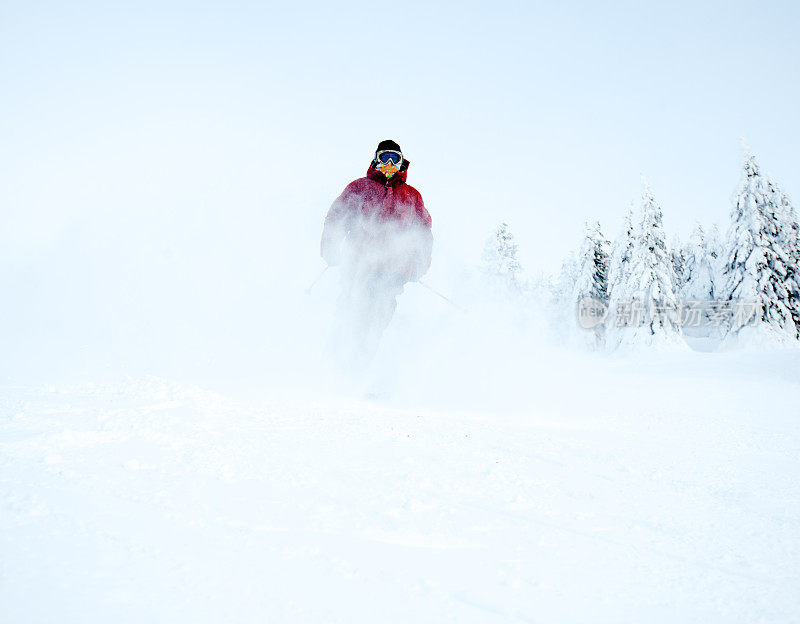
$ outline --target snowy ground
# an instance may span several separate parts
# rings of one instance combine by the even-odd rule
[[[465,405],[446,409],[412,400],[372,401],[331,397],[271,399],[147,379],[108,385],[4,387],[0,398],[0,622],[469,622],[787,622],[800,620],[800,358],[790,352],[772,357],[688,353],[637,364],[609,359],[554,361],[552,377],[534,379],[512,408],[494,409]]]

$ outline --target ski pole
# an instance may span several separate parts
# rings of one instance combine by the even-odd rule
[[[319,281],[331,266],[329,265],[324,268],[308,287],[305,291],[305,294],[310,295],[313,288]]]
[[[418,280],[418,283],[431,292],[445,301],[459,311],[465,313],[466,311],[462,308],[453,302],[453,301],[424,282]]]

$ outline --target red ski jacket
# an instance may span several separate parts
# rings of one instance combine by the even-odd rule
[[[399,172],[388,179],[371,164],[365,176],[350,183],[333,203],[326,217],[321,243],[321,255],[330,266],[346,260],[346,246],[359,263],[364,258],[373,263],[376,270],[395,273],[406,281],[418,280],[430,267],[432,245],[431,218],[418,191],[406,183],[409,162],[404,160]]]

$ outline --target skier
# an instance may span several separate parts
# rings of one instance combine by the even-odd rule
[[[406,283],[418,280],[430,267],[432,245],[431,218],[418,191],[405,182],[410,162],[403,156],[400,146],[391,139],[380,142],[365,176],[350,183],[333,203],[326,216],[321,242],[321,255],[329,266],[342,266],[342,292],[339,299],[333,348],[338,358],[357,368],[365,365],[376,350],[381,335],[390,322],[396,307],[396,297],[402,293]]]

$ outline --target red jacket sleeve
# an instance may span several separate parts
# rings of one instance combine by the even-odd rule
[[[428,270],[431,264],[431,259],[433,242],[433,238],[431,229],[432,225],[432,220],[430,215],[424,205],[421,195],[417,192],[415,207],[417,222],[420,231],[419,240],[419,244],[416,251],[412,269],[410,272],[409,279],[415,281],[422,277]]]

